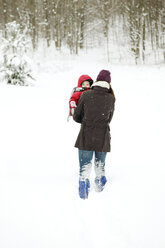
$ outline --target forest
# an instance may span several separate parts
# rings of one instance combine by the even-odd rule
[[[20,24],[22,29],[27,28],[27,38],[30,39],[32,51],[35,52],[42,42],[47,47],[53,46],[55,50],[60,51],[65,48],[72,54],[79,54],[80,51],[88,51],[95,48],[105,47],[107,57],[109,62],[123,62],[126,58],[136,64],[145,64],[152,62],[156,64],[165,63],[165,0],[14,0],[0,0],[0,36],[5,38],[6,32],[6,24],[10,22],[15,21]]]

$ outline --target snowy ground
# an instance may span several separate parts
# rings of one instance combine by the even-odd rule
[[[113,66],[105,64],[101,61],[96,63],[85,61],[65,59],[65,63],[61,61],[38,65],[35,71],[37,80],[34,87],[23,87],[0,85],[0,114],[1,118],[0,125],[0,248],[51,248],[77,247],[82,248],[86,247],[123,248],[165,248],[164,232],[165,228],[165,179],[165,157],[164,153],[165,139],[165,120],[164,111],[165,99],[164,95],[165,89],[164,81],[165,75],[165,68],[157,66],[148,67],[122,66]],[[80,126],[72,121],[67,122],[68,102],[71,90],[77,83],[78,77],[82,74],[88,74],[95,79],[100,69],[109,69],[112,73],[112,83],[116,96],[116,110],[111,124],[112,152],[107,156],[106,172],[109,181],[104,191],[100,193],[91,190],[88,200],[84,201],[78,198],[78,161],[77,150],[74,145]],[[94,178],[94,172],[92,172],[91,182]]]

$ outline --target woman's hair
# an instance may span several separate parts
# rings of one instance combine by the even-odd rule
[[[113,90],[110,84],[110,87],[109,92],[115,97],[114,91]]]

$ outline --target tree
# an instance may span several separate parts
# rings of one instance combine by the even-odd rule
[[[33,79],[32,74],[31,76],[31,71],[26,54],[26,53],[28,49],[28,44],[26,34],[27,30],[25,29],[21,31],[20,24],[16,23],[16,21],[13,21],[13,22],[6,24],[6,35],[2,40],[3,48],[2,46],[3,56],[3,60],[0,72],[3,80],[9,84],[17,85],[27,85],[30,83],[29,79]]]

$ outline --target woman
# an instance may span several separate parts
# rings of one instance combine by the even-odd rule
[[[88,194],[90,186],[90,181],[89,179],[91,170],[93,153],[95,156],[95,170],[96,176],[95,181],[96,191],[102,191],[107,181],[105,174],[105,161],[107,152],[110,152],[110,131],[109,124],[112,118],[114,110],[115,98],[113,91],[110,84],[111,80],[111,73],[107,70],[102,70],[98,75],[95,83],[93,83],[91,90],[84,92],[81,96],[77,107],[74,114],[73,118],[76,122],[81,123],[81,128],[75,145],[79,150],[80,177],[79,180],[79,194],[80,198],[84,199],[88,198]]]

